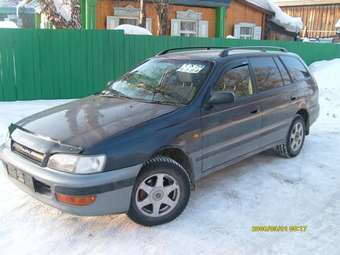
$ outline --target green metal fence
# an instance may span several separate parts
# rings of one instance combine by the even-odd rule
[[[114,79],[140,62],[147,58],[164,49],[172,47],[195,46],[228,46],[261,45],[282,46],[293,52],[297,53],[309,64],[315,61],[340,58],[340,45],[302,43],[279,41],[258,41],[193,38],[140,36],[124,35],[122,31],[84,30],[14,30],[0,29],[0,101],[9,100],[49,99],[68,98],[79,98],[93,93],[103,88],[109,80]]]

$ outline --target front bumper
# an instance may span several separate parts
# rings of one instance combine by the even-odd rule
[[[3,145],[0,149],[0,158],[6,166],[9,164],[27,174],[33,178],[35,185],[40,185],[44,189],[31,189],[22,183],[8,175],[5,169],[7,175],[12,182],[21,189],[35,198],[43,202],[61,210],[73,214],[83,216],[89,216],[106,215],[116,213],[124,213],[129,209],[132,189],[136,177],[142,165],[138,165],[122,169],[94,174],[82,175],[72,174],[53,170],[43,167],[41,167],[13,152],[8,148]],[[63,203],[56,199],[56,193],[68,195],[96,195],[96,201],[90,205],[84,206],[77,206]]]

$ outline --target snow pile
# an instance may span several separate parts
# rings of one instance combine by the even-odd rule
[[[122,24],[124,25],[120,25],[114,28],[114,30],[123,30],[125,34],[136,35],[152,35],[152,33],[146,29],[142,27],[138,26],[131,25],[127,24]]]
[[[321,117],[326,119],[330,118],[334,118],[340,119],[340,99],[339,101],[340,95],[340,59],[335,59],[333,60],[316,62],[310,65],[310,69],[318,84],[319,88],[321,111],[322,112]]]
[[[303,22],[301,18],[302,17],[293,17],[282,11],[282,9],[272,0],[247,0],[247,1],[267,10],[271,11],[275,13],[274,18],[273,16],[271,20],[278,25],[282,26],[283,27],[288,31],[297,33],[301,31],[303,28]]]
[[[336,28],[340,28],[340,19],[339,19],[336,24],[335,26]]]
[[[14,22],[10,21],[0,21],[0,28],[18,28],[16,24]]]
[[[168,224],[150,228],[137,225],[129,220],[126,215],[114,215],[102,217],[76,217],[59,211],[37,201],[18,189],[3,176],[4,170],[0,168],[0,250],[2,255],[13,254],[116,254],[185,255],[208,254],[243,255],[282,254],[287,255],[340,254],[339,240],[340,208],[340,176],[339,165],[340,141],[340,59],[318,62],[311,65],[311,69],[320,89],[321,112],[318,121],[312,126],[310,135],[306,138],[303,150],[297,158],[283,159],[273,155],[270,151],[257,155],[209,176],[198,183],[186,209],[180,217]],[[0,102],[0,144],[3,139],[8,125],[36,112],[66,102],[65,100],[46,101]],[[307,226],[306,232],[258,233],[252,232],[252,226],[289,225]]]
[[[55,6],[58,13],[68,22],[71,20],[72,16],[72,12],[71,1],[69,0],[53,0]]]

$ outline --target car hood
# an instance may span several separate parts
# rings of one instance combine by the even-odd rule
[[[170,112],[176,109],[177,106],[146,103],[132,100],[108,97],[96,96],[92,96],[78,100],[37,113],[18,122],[16,125],[32,133],[51,138],[61,143],[79,147],[85,149],[109,137],[111,137],[125,131],[127,129],[149,120]]]

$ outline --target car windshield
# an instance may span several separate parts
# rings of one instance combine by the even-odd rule
[[[206,79],[211,67],[210,63],[206,61],[186,60],[156,59],[151,59],[128,73],[122,76],[122,78],[116,81],[110,82],[108,86],[101,94],[103,95],[124,97],[137,100],[141,100],[152,103],[167,104],[188,104],[194,97]]]

